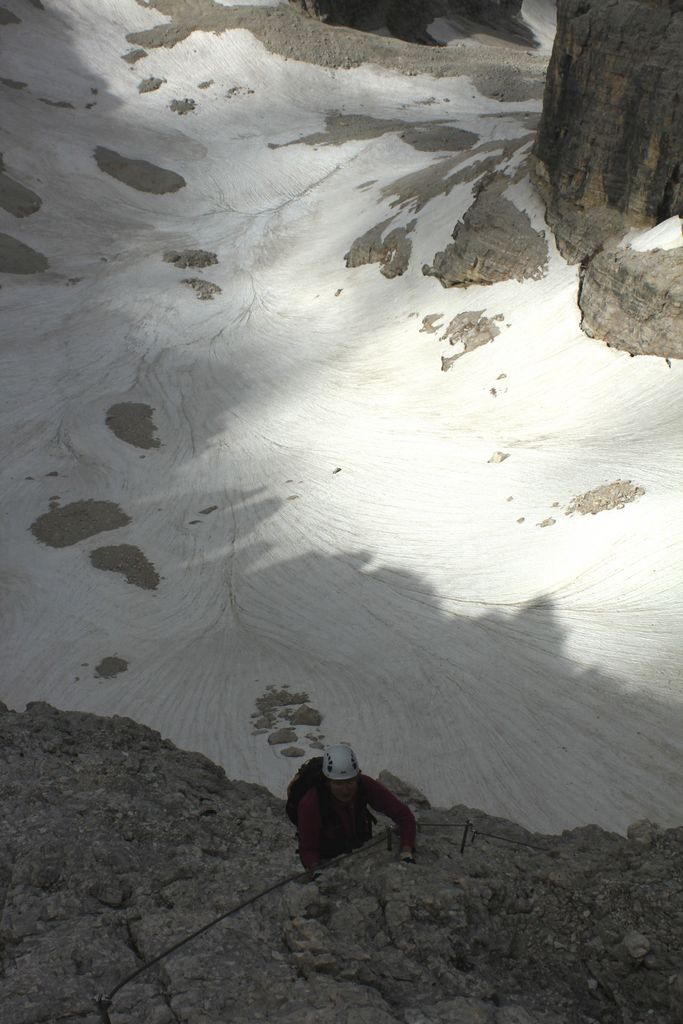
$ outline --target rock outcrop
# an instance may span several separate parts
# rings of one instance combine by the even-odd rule
[[[452,233],[454,241],[443,251],[436,254],[432,265],[425,265],[422,270],[425,275],[437,277],[445,287],[465,287],[471,284],[488,285],[511,279],[539,278],[544,276],[548,258],[547,243],[544,236],[533,228],[527,214],[517,208],[504,194],[512,180],[503,174],[493,174],[485,177],[475,192],[475,200]]]
[[[119,988],[109,1010],[112,1024],[126,1020],[162,1024],[303,1024],[571,1024],[581,1022],[673,1024],[683,1019],[683,828],[663,830],[648,821],[633,825],[627,839],[591,826],[554,836],[538,836],[465,807],[434,811],[422,795],[392,776],[381,777],[417,811],[420,822],[418,864],[401,866],[383,842],[330,866],[316,883],[304,882],[295,855],[293,831],[284,814],[284,803],[259,786],[227,780],[223,771],[199,754],[181,752],[155,732],[126,719],[61,712],[45,704],[32,704],[20,715],[0,705],[0,968],[0,1019],[15,1024],[101,1024],[93,997],[109,992],[178,941],[282,880],[284,884],[222,921]],[[474,818],[477,830],[461,848],[464,822]]]
[[[413,220],[403,227],[397,227],[387,232],[393,218],[390,218],[375,226],[354,241],[344,258],[346,267],[353,268],[374,263],[380,263],[380,272],[389,279],[402,275],[408,267],[412,246],[412,242],[408,236],[417,222]]]
[[[674,0],[559,0],[556,38],[547,76],[542,117],[535,146],[536,182],[547,204],[547,218],[565,258],[588,268],[581,296],[585,331],[629,352],[681,358],[680,257],[670,254],[644,256],[619,250],[619,241],[630,227],[656,224],[683,213],[683,65],[683,1]]]
[[[650,354],[671,358],[683,358],[683,248],[664,251],[638,252],[628,249],[606,250],[595,256],[588,264],[581,289],[579,302],[583,317],[582,327],[589,336],[602,338],[609,344],[635,354]]]

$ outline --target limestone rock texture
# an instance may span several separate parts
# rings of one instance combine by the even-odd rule
[[[683,248],[664,251],[637,252],[627,248],[619,251],[608,250],[599,253],[588,264],[580,293],[579,304],[583,315],[582,326],[586,333],[633,354],[650,354],[671,358],[683,358]]]
[[[548,201],[548,214],[563,252],[576,263],[597,250],[621,222],[648,226],[683,212],[683,60],[683,2],[676,0],[558,0],[557,35],[547,74],[542,116],[535,146],[538,182]]]
[[[681,324],[681,256],[672,253],[642,254],[622,250],[618,244],[629,228],[655,225],[683,213],[683,17],[683,0],[558,0],[557,34],[547,75],[542,116],[534,149],[536,183],[546,202],[548,222],[554,232],[560,251],[570,263],[581,263],[585,276],[579,296],[585,332],[629,353],[681,358],[683,347]]]
[[[35,703],[19,714],[0,704],[0,1019],[15,1024],[95,1024],[101,1020],[94,999],[115,992],[108,1012],[112,1024],[135,1021],[157,1024],[454,1024],[572,1024],[580,1022],[675,1024],[683,1015],[683,828],[664,830],[652,822],[634,822],[626,838],[589,825],[555,836],[533,835],[511,823],[462,806],[436,811],[417,790],[393,776],[379,776],[415,808],[420,823],[417,865],[400,865],[379,831],[380,842],[329,866],[315,883],[302,876],[283,802],[259,786],[233,781],[202,755],[181,751],[157,733],[126,718],[102,718]],[[140,967],[220,916],[221,921],[128,981]],[[225,913],[267,889],[273,890],[232,915]],[[464,824],[470,818],[476,827],[461,850]]]
[[[485,177],[476,190],[474,202],[452,233],[453,241],[445,250],[436,254],[432,265],[423,266],[423,274],[437,277],[444,287],[465,287],[471,284],[491,284],[510,279],[523,280],[529,278],[537,279],[544,276],[548,258],[547,243],[544,236],[533,228],[527,214],[516,207],[504,194],[511,182],[504,174],[493,174]]]

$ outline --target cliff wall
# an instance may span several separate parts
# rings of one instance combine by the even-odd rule
[[[546,203],[547,218],[563,255],[571,262],[583,264],[579,301],[586,332],[628,352],[683,359],[683,235],[677,248],[646,253],[632,250],[621,241],[629,229],[654,225],[683,215],[683,0],[558,0],[557,32],[546,81],[543,111],[535,146],[535,181]]]
[[[622,223],[648,226],[683,212],[683,0],[559,0],[557,34],[547,75],[542,117],[535,146],[538,180],[548,203],[548,215],[567,258],[577,261],[595,252]]]

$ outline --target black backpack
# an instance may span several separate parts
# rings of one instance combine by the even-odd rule
[[[298,825],[298,804],[307,791],[314,786],[320,790],[324,787],[324,777],[322,773],[323,756],[317,756],[306,761],[299,769],[288,785],[287,792],[286,813],[291,822],[296,826]]]

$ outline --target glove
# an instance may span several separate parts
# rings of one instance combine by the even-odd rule
[[[400,853],[400,863],[407,864],[415,864],[416,862],[412,852],[408,851]]]
[[[322,870],[318,868],[315,868],[310,870],[310,881],[316,881],[322,877]]]

